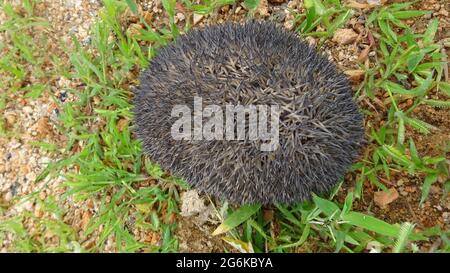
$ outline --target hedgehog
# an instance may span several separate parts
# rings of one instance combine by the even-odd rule
[[[141,73],[139,85],[133,89],[134,128],[137,138],[142,142],[143,150],[148,157],[173,175],[183,178],[192,188],[233,204],[290,204],[310,200],[313,194],[322,194],[328,192],[345,175],[364,143],[363,117],[353,97],[349,81],[323,53],[319,52],[296,34],[269,22],[250,21],[242,24],[230,22],[194,29],[178,37],[171,43],[160,48],[145,70]],[[277,130],[277,148],[266,150],[261,149],[262,143],[268,143],[267,139],[253,139],[249,138],[252,123],[248,113],[240,121],[234,116],[229,119],[233,124],[244,123],[244,137],[237,139],[235,128],[230,134],[231,138],[195,139],[190,133],[195,130],[195,123],[205,124],[208,119],[190,121],[183,138],[176,138],[171,131],[179,116],[174,116],[172,111],[176,105],[184,105],[190,109],[195,108],[195,97],[201,98],[200,106],[215,105],[224,110],[227,105],[264,105],[277,106],[278,112],[269,115],[278,119],[277,127],[269,125]]]

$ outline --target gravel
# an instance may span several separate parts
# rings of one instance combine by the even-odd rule
[[[38,175],[42,172],[49,162],[61,159],[63,150],[58,150],[52,153],[33,145],[32,142],[40,141],[55,144],[59,147],[64,147],[65,137],[57,132],[56,126],[57,116],[59,112],[57,104],[52,100],[52,96],[46,94],[36,99],[27,99],[23,97],[23,92],[8,93],[6,108],[0,111],[6,122],[8,132],[12,131],[14,133],[0,136],[0,200],[7,203],[7,210],[0,212],[0,220],[10,218],[24,211],[33,212],[36,217],[45,217],[40,206],[30,201],[20,202],[21,197],[41,189],[45,185],[39,196],[42,201],[48,196],[60,196],[62,177],[58,177],[37,183],[35,181]],[[89,38],[88,30],[96,18],[96,14],[100,7],[99,1],[64,0],[60,1],[45,0],[36,4],[36,12],[39,17],[43,17],[50,23],[50,27],[44,30],[49,40],[49,48],[50,54],[58,56],[63,63],[68,63],[67,57],[61,49],[55,46],[61,41],[66,42],[66,46],[72,46],[70,36],[71,32],[81,41]],[[61,77],[55,80],[50,79],[44,83],[50,86],[48,90],[57,98],[64,97],[64,101],[73,100],[65,90],[76,86],[76,82]],[[68,215],[73,214],[78,208],[68,199],[63,206],[69,210]],[[5,252],[11,240],[0,241],[0,252]],[[7,18],[0,11],[0,26]],[[32,223],[25,223],[29,231],[34,228]],[[17,6],[22,1],[12,1],[13,6]],[[0,37],[0,40],[7,40],[7,37]],[[30,77],[31,83],[33,83],[34,78]]]

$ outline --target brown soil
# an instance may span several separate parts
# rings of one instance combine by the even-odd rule
[[[177,223],[177,229],[175,235],[179,241],[179,252],[210,253],[222,253],[230,248],[230,247],[226,242],[222,240],[220,236],[211,236],[212,233],[216,227],[209,224],[205,224],[201,226],[197,226],[195,219],[188,217],[178,217],[176,221]]]

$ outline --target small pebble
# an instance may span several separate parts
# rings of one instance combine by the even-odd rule
[[[11,192],[7,192],[4,196],[4,200],[7,202],[11,201],[13,197],[12,193]]]
[[[62,92],[58,95],[60,96],[58,97],[61,102],[65,102],[67,98],[67,94],[66,92]]]
[[[177,12],[176,17],[178,20],[179,21],[181,22],[185,20],[185,15],[182,13],[178,13]]]
[[[23,112],[27,114],[31,114],[33,111],[33,110],[30,106],[26,106],[22,108]]]

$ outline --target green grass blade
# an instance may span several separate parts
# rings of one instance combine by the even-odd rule
[[[435,174],[429,174],[425,177],[424,182],[422,188],[422,193],[420,203],[421,206],[423,203],[427,198],[429,194],[432,184],[437,181],[438,175],[434,173]]]
[[[225,233],[238,226],[241,224],[253,215],[260,209],[261,205],[244,205],[239,208],[235,211],[229,216],[225,220],[222,224],[218,226],[214,232],[212,234],[213,236]]]
[[[396,242],[394,246],[393,252],[395,253],[399,253],[403,252],[404,249],[409,237],[413,231],[413,229],[414,225],[410,223],[406,222],[400,227],[400,231]]]

